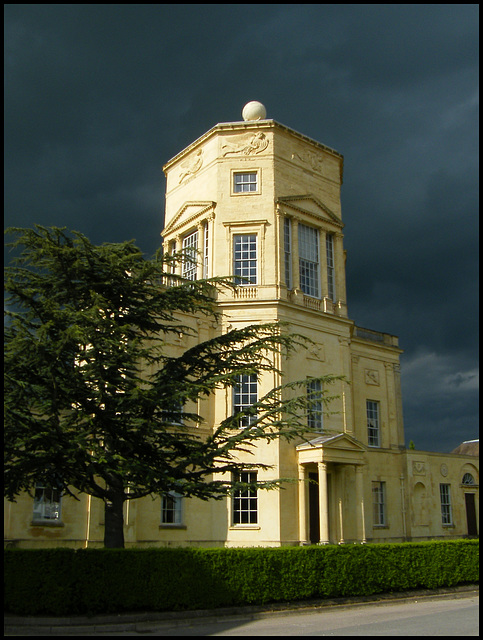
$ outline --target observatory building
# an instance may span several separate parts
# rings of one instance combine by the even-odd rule
[[[306,379],[308,394],[322,391],[311,379],[325,375],[345,376],[333,384],[330,411],[312,409],[307,416],[308,441],[260,443],[247,461],[268,464],[271,468],[258,471],[259,479],[291,478],[281,491],[248,491],[223,500],[202,501],[173,494],[134,501],[125,505],[125,546],[181,545],[202,546],[269,546],[439,539],[477,535],[479,458],[467,452],[442,454],[405,448],[399,361],[402,352],[395,336],[358,326],[350,316],[346,290],[344,235],[340,196],[343,177],[343,155],[267,117],[264,105],[250,101],[243,110],[243,120],[217,124],[166,163],[166,203],[163,245],[166,252],[191,250],[193,257],[180,265],[180,274],[189,279],[234,275],[240,278],[239,287],[219,294],[217,303],[221,321],[216,326],[192,317],[198,338],[179,338],[172,344],[173,354],[181,353],[196,340],[205,340],[221,331],[257,323],[284,322],[291,332],[308,336],[313,343],[281,363],[285,382]],[[84,495],[79,502],[40,488],[36,498],[22,496],[16,504],[6,504],[6,542],[20,546],[103,546],[103,503]],[[248,406],[281,382],[273,371],[259,379],[245,375],[236,389],[221,389],[193,408],[204,417],[206,433],[237,408]]]

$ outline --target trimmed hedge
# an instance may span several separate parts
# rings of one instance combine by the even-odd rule
[[[420,588],[436,588],[479,582],[479,545],[477,540],[435,541],[435,542],[269,548],[238,548],[208,549],[197,548],[103,549],[5,549],[5,611],[19,615],[68,615],[211,608],[320,598],[358,596]]]

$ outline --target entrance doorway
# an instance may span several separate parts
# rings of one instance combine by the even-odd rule
[[[316,544],[320,542],[320,518],[319,495],[318,472],[309,472],[309,539],[311,544]],[[327,474],[328,509],[330,515],[331,474]],[[330,526],[329,528],[329,538],[330,536]]]
[[[465,501],[467,522],[467,526],[468,536],[478,536],[476,513],[475,502],[475,493],[465,493]]]
[[[319,496],[318,473],[309,473],[309,539],[311,544],[317,544],[320,540],[319,502]]]

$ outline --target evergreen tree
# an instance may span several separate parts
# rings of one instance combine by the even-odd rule
[[[8,245],[21,252],[5,272],[5,288],[8,295],[4,338],[5,440],[5,496],[10,500],[42,483],[74,496],[83,492],[101,499],[105,505],[105,547],[123,547],[123,505],[126,500],[172,492],[204,499],[224,497],[240,486],[234,480],[242,470],[265,468],[261,463],[242,464],[236,454],[255,448],[258,441],[302,437],[306,429],[307,396],[304,381],[279,385],[242,413],[250,413],[249,421],[239,414],[229,416],[217,425],[203,425],[203,417],[183,409],[223,388],[234,387],[243,375],[256,375],[275,370],[276,354],[288,355],[305,344],[301,336],[290,335],[278,324],[253,325],[224,332],[213,332],[213,338],[194,344],[177,357],[169,347],[175,337],[192,333],[187,317],[217,320],[216,297],[220,288],[234,286],[228,278],[185,282],[173,269],[183,257],[158,254],[147,260],[133,242],[94,245],[81,233],[37,226],[33,229],[8,229],[17,238]],[[279,481],[259,481],[257,488],[278,487]],[[320,378],[329,383],[336,378],[329,376]]]

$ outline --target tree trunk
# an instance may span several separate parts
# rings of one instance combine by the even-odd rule
[[[124,493],[116,493],[111,495],[110,499],[105,499],[105,523],[104,544],[105,548],[124,548],[123,511],[124,497]]]

